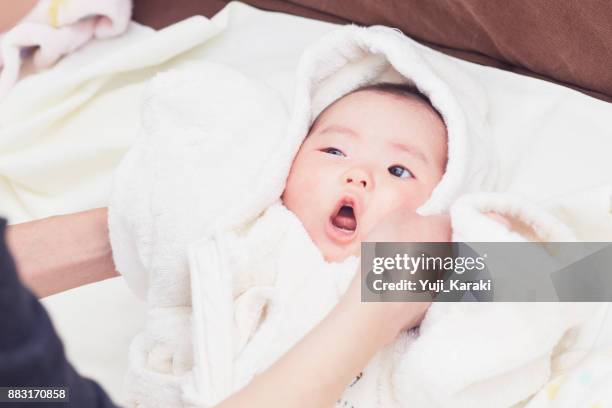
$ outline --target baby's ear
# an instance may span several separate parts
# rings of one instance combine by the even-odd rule
[[[506,227],[509,231],[518,233],[530,241],[538,242],[542,242],[541,237],[537,234],[535,230],[532,226],[520,219],[512,216],[512,215],[502,214],[495,212],[486,212],[485,215]]]

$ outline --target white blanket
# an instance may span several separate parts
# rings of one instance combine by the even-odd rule
[[[131,403],[147,406],[211,406],[244,384],[243,380],[264,367],[253,365],[240,369],[230,341],[232,333],[245,337],[240,318],[234,331],[231,324],[237,302],[236,281],[243,279],[239,267],[221,252],[212,254],[209,244],[202,248],[204,261],[188,263],[188,256],[196,260],[199,252],[189,244],[233,231],[249,231],[251,223],[280,196],[292,159],[312,120],[325,105],[357,86],[381,80],[411,80],[427,94],[446,120],[449,138],[448,170],[429,200],[418,211],[427,214],[451,210],[455,235],[468,240],[521,240],[519,235],[511,234],[481,214],[482,210],[506,212],[531,224],[543,240],[572,240],[571,230],[538,207],[512,195],[497,193],[464,194],[468,192],[495,188],[496,151],[485,149],[487,104],[483,91],[456,62],[433,52],[388,29],[347,27],[332,33],[306,51],[298,67],[293,112],[286,127],[281,97],[226,66],[205,64],[157,76],[144,97],[142,138],[120,166],[110,207],[109,223],[116,264],[137,293],[146,296],[151,312],[149,328],[134,344],[131,380]],[[413,342],[399,341],[393,355],[392,381],[384,383],[388,396],[366,394],[349,401],[366,406],[387,406],[396,398],[401,406],[411,403],[427,406],[509,406],[528,398],[547,382],[561,353],[575,353],[573,342],[560,352],[555,348],[570,327],[587,343],[595,340],[598,332],[588,329],[588,315],[600,322],[604,306],[544,304],[447,305],[435,304],[423,324],[420,337]],[[194,307],[192,347],[188,341],[190,305]],[[475,342],[474,329],[487,326],[487,332]],[[293,343],[281,339],[277,353]],[[260,354],[270,345],[264,342],[254,349]],[[257,251],[245,250],[244,260]],[[321,303],[338,301],[322,296]],[[388,366],[379,366],[378,372],[388,372]],[[470,350],[469,357],[456,350]],[[200,288],[199,275],[207,284]]]

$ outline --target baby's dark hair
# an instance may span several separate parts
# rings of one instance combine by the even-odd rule
[[[445,122],[441,114],[434,106],[427,95],[422,92],[414,85],[406,83],[402,83],[380,82],[359,87],[342,96],[342,98],[357,92],[366,91],[370,91],[388,94],[412,99],[416,99],[422,102],[433,110],[433,111],[444,124]],[[341,98],[338,99],[330,104],[320,113],[312,124],[310,128],[312,130],[319,119],[328,108]]]
[[[443,118],[439,111],[434,107],[427,95],[422,92],[414,85],[406,83],[400,83],[382,82],[373,84],[361,86],[350,92],[347,95],[362,91],[372,91],[390,94],[403,97],[415,98],[421,101],[430,107],[443,122],[444,122]]]

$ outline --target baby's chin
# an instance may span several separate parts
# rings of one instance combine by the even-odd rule
[[[341,247],[329,243],[319,244],[315,242],[315,243],[321,252],[325,261],[330,262],[342,262],[348,258],[352,256],[360,256],[360,247],[355,248]]]

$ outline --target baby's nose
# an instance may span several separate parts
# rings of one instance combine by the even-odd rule
[[[360,187],[367,189],[371,188],[373,183],[371,178],[367,172],[361,169],[353,169],[345,174],[344,179],[345,183]]]

